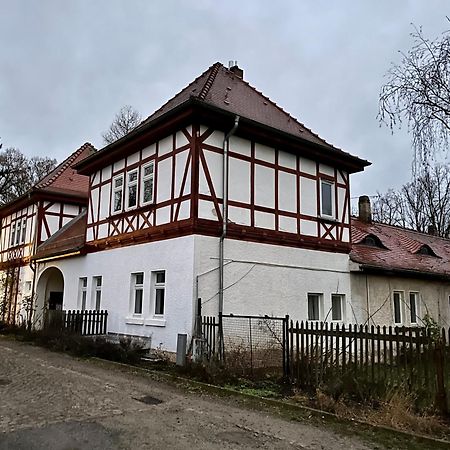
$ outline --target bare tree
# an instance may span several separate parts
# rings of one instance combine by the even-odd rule
[[[426,161],[431,156],[442,150],[446,151],[449,139],[450,123],[450,31],[445,32],[433,41],[424,37],[421,28],[414,27],[415,32],[411,33],[413,41],[413,47],[406,53],[400,52],[402,56],[401,64],[393,64],[387,74],[387,80],[381,89],[379,101],[379,112],[378,117],[381,123],[385,123],[393,130],[397,127],[401,127],[403,121],[407,122],[409,131],[411,132],[415,154],[415,161],[419,163]]]
[[[57,160],[46,157],[33,157],[29,159],[17,149],[13,148],[8,148],[0,152],[0,204],[4,204],[14,200],[22,195],[30,189],[42,177],[55,168]]]
[[[131,106],[127,105],[122,107],[116,115],[114,120],[111,124],[109,128],[106,132],[102,134],[105,144],[110,144],[114,142],[127,134],[141,123],[142,119],[140,113]]]
[[[379,194],[378,198],[373,205],[373,217],[375,221],[414,229],[421,232],[427,232],[429,226],[433,227],[437,235],[444,237],[450,237],[450,167],[441,163],[433,166],[426,166],[418,177],[403,186],[397,191],[389,190],[384,194]]]

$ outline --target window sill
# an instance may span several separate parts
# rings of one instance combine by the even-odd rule
[[[329,223],[333,223],[334,224],[339,223],[339,221],[333,217],[331,216],[319,215],[318,217],[321,221]]]
[[[165,327],[166,325],[166,320],[162,318],[150,318],[152,319],[147,319],[145,320],[145,324],[146,326],[150,326]]]
[[[128,324],[143,325],[144,323],[144,319],[140,317],[126,317],[125,322]]]

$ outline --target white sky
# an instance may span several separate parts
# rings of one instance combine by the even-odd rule
[[[371,194],[401,185],[409,180],[412,155],[410,137],[405,129],[392,134],[387,127],[380,127],[376,118],[379,91],[391,62],[400,61],[399,50],[407,51],[411,45],[412,23],[423,26],[425,36],[435,38],[450,27],[445,17],[449,12],[448,2],[435,0],[369,1],[353,0],[265,1],[206,0],[126,1],[104,0],[52,1],[0,0],[0,138],[5,147],[17,147],[28,155],[52,156],[60,161],[86,141],[90,141],[99,149],[102,145],[101,133],[106,130],[120,107],[129,103],[146,117],[216,61],[238,60],[247,81],[329,142],[344,150],[371,161],[374,165],[352,178],[352,196]]]

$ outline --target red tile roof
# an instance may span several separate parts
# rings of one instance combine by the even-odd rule
[[[87,196],[89,185],[89,178],[88,176],[77,174],[79,173],[71,167],[97,151],[90,143],[85,143],[60,164],[51,172],[43,178],[34,186],[33,190],[40,190],[49,191],[62,194],[66,193],[73,194],[82,194]]]
[[[271,100],[229,69],[226,68],[218,61],[210,67],[202,74],[150,116],[140,125],[143,126],[192,98],[200,100],[209,105],[222,109],[301,138],[329,149],[341,151],[324,140],[310,130]]]
[[[87,215],[86,211],[83,211],[38,247],[33,259],[39,259],[51,256],[66,254],[81,250],[84,246],[85,242],[85,234],[87,222]]]
[[[387,271],[409,272],[429,276],[450,277],[450,240],[431,235],[410,230],[404,228],[377,223],[368,224],[352,217],[352,249],[350,255],[351,260],[359,264],[364,268],[377,269]],[[370,235],[374,235],[379,238],[385,249],[363,244],[364,238]],[[429,247],[437,256],[425,255],[417,253],[424,245]]]

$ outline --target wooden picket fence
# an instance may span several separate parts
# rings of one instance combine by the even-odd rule
[[[48,310],[46,313],[45,328],[50,329],[53,331],[63,331],[76,334],[85,335],[102,335],[107,333],[107,321],[108,313],[105,309],[100,311],[94,310]]]
[[[448,412],[447,392],[450,387],[450,349],[448,345],[450,338],[450,329],[433,330],[417,327],[389,327],[354,325],[342,325],[330,323],[291,322],[288,331],[290,358],[290,377],[300,388],[313,389],[323,387],[340,380],[345,389],[345,380],[351,379],[353,384],[357,383],[367,389],[385,389],[392,387],[404,386],[411,391],[433,398],[442,412]]]

